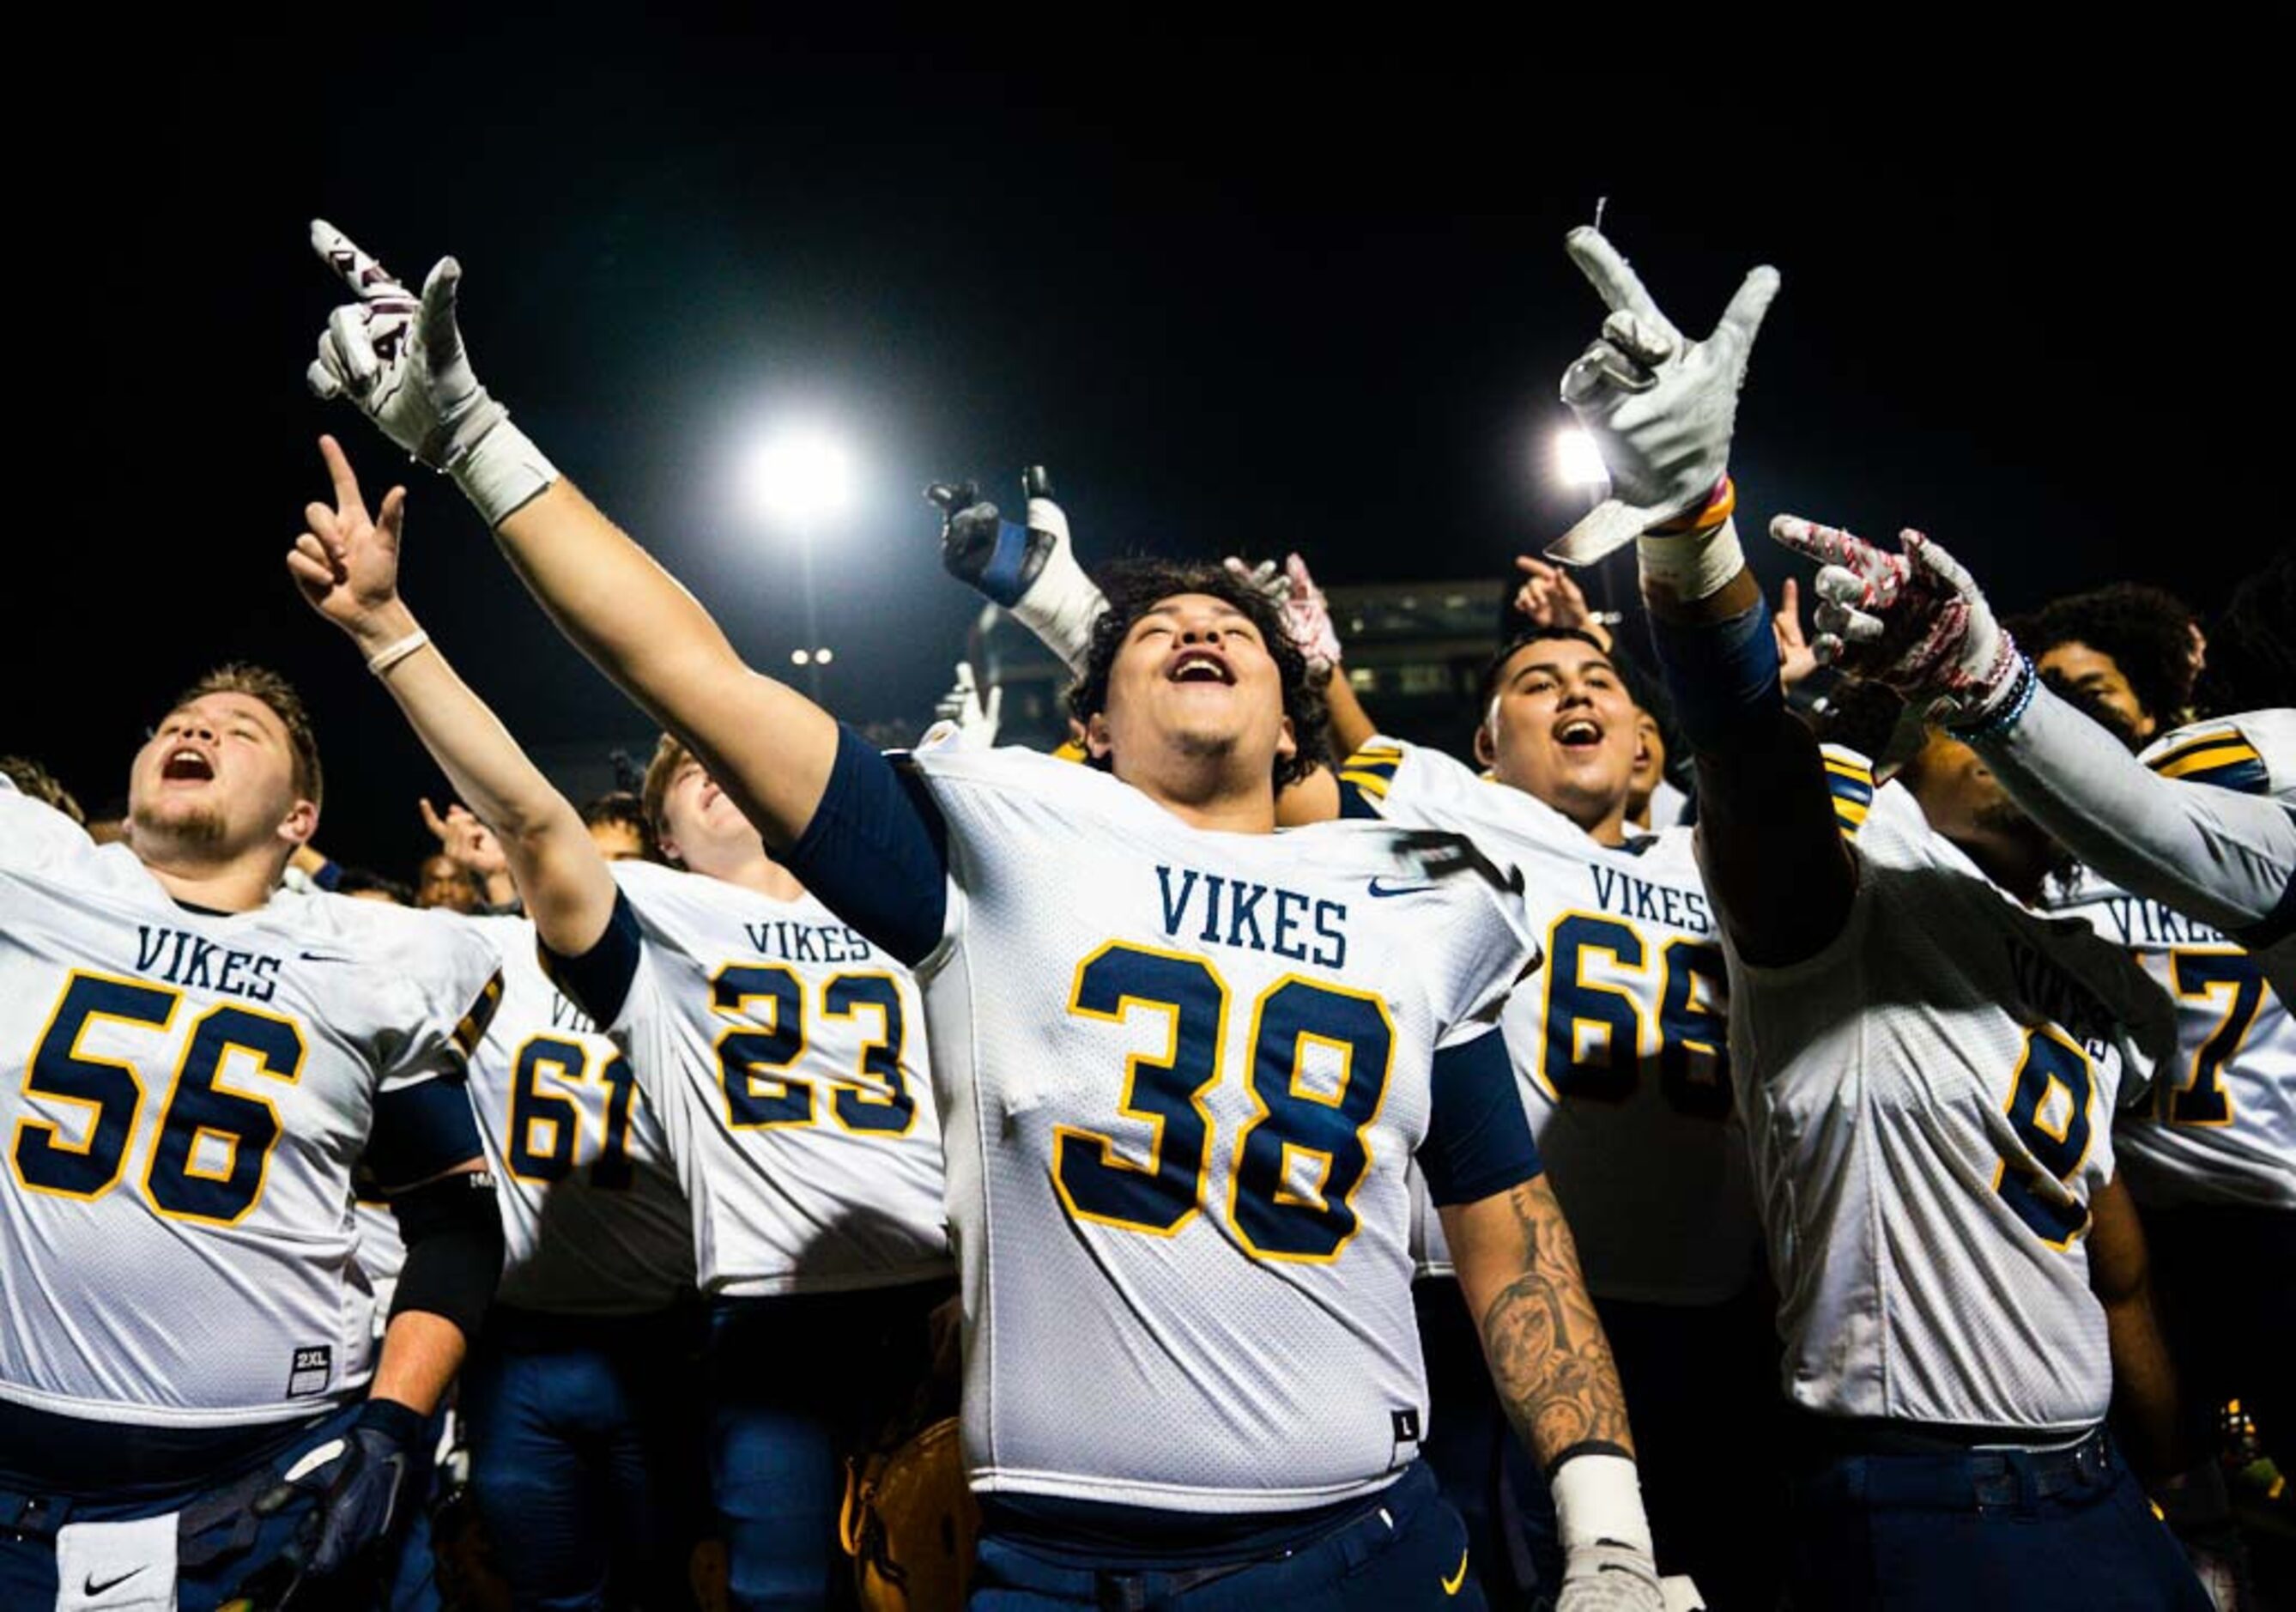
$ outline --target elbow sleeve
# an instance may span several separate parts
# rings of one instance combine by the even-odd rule
[[[490,1175],[467,1172],[449,1176],[397,1196],[391,1205],[407,1249],[390,1311],[393,1317],[410,1310],[439,1314],[455,1324],[468,1339],[475,1336],[500,1278],[505,1246],[496,1191]]]

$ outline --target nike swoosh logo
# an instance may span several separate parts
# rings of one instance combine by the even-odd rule
[[[302,950],[298,953],[301,959],[326,963],[350,963],[357,960],[351,957]]]
[[[137,1567],[122,1575],[99,1583],[91,1574],[84,1579],[83,1595],[91,1598],[102,1594],[137,1575],[145,1569],[142,1567]]]
[[[1368,893],[1374,898],[1387,898],[1431,891],[1436,887],[1431,884],[1422,884],[1383,886],[1382,879],[1374,877],[1368,884]]]
[[[1462,1558],[1456,1574],[1439,1581],[1446,1597],[1456,1597],[1464,1584],[1467,1573],[1468,1551],[1463,1549]]]

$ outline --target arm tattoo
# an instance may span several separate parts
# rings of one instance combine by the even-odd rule
[[[1516,1186],[1509,1196],[1523,1242],[1523,1273],[1500,1291],[1480,1319],[1480,1334],[1496,1387],[1518,1433],[1543,1466],[1574,1443],[1598,1439],[1632,1450],[1627,1411],[1612,1355],[1578,1269],[1574,1243],[1550,1188],[1542,1180]]]

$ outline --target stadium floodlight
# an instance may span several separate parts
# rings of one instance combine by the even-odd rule
[[[760,514],[793,530],[802,539],[810,539],[817,524],[843,512],[852,503],[856,479],[852,455],[845,444],[825,432],[808,428],[783,431],[763,440],[748,456],[742,471],[746,498]]]
[[[1593,489],[1608,482],[1608,473],[1594,440],[1585,431],[1574,426],[1560,431],[1553,440],[1552,459],[1554,473],[1561,481],[1570,487]]]

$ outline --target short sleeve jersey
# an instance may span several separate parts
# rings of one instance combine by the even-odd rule
[[[881,1287],[945,1275],[950,1268],[939,1123],[928,1076],[925,1017],[910,972],[808,895],[785,902],[718,879],[627,861],[613,871],[636,928],[637,956],[626,996],[604,1029],[623,1051],[661,1126],[689,1201],[698,1280],[710,1296],[758,1296]]]
[[[2165,999],[2128,958],[2080,925],[2037,916],[2003,893],[1930,825],[1902,785],[1879,789],[1856,841],[1859,884],[1841,933],[1815,957],[1788,966],[1753,966],[1731,954],[1732,1045],[1748,1131],[1785,1338],[1784,1387],[1794,1402],[1824,1414],[2055,1432],[2086,1427],[2105,1413],[2112,1381],[2104,1312],[2089,1288],[2088,1202],[2115,1174],[2112,1120],[2116,1106],[2139,1093],[2174,1037]]]
[[[1743,1134],[1734,1114],[1727,1045],[1726,974],[1718,925],[1695,862],[1690,829],[1676,828],[1606,847],[1538,798],[1484,777],[1439,751],[1382,737],[1369,742],[1341,769],[1342,794],[1388,821],[1455,829],[1524,875],[1525,920],[1542,939],[1546,961],[1539,977],[1514,993],[1502,1021],[1540,1153],[1574,1234],[1588,1289],[1600,1296],[1644,1303],[1710,1304],[1740,1293],[1752,1278],[1760,1246]],[[1429,1268],[1447,1269],[1439,1221],[1424,1219]]]
[[[280,892],[260,909],[217,916],[180,907],[124,844],[96,848],[75,824],[0,782],[0,1139],[9,1163],[0,1207],[0,1398],[52,1413],[107,1421],[221,1427],[299,1418],[357,1391],[372,1372],[373,1295],[355,1257],[353,1184],[380,1095],[443,1077],[456,1081],[499,991],[493,948],[409,911],[327,895]]]
[[[1537,957],[1506,871],[1458,837],[1348,821],[1271,835],[1199,831],[1108,774],[1022,752],[941,749],[910,761],[946,827],[948,886],[943,941],[919,966],[932,1025],[967,1321],[963,1441],[973,1488],[1182,1510],[1292,1510],[1377,1490],[1414,1458],[1427,1401],[1412,1304],[1407,1166],[1429,1132],[1434,1053],[1488,1032],[1508,990]]]
[[[534,925],[521,917],[452,919],[477,929],[501,957],[504,989],[502,1003],[471,1062],[470,1090],[502,1211],[506,1254],[496,1303],[551,1314],[631,1314],[663,1308],[693,1283],[693,1238],[685,1197],[660,1123],[621,1051],[549,980],[539,964]]]

